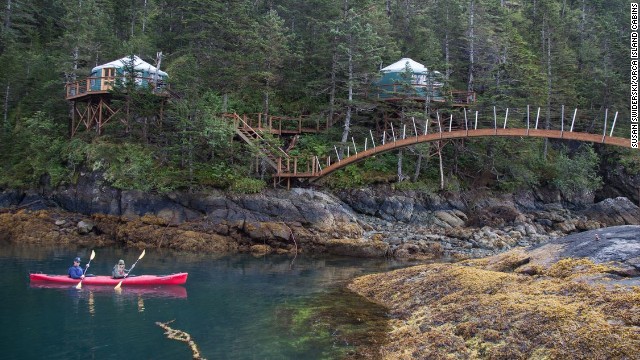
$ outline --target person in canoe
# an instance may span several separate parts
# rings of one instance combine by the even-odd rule
[[[81,261],[80,257],[76,257],[74,260],[73,265],[68,270],[68,274],[70,278],[75,279],[84,279],[85,275],[83,270],[80,266]],[[87,268],[89,267],[88,263],[87,265],[86,264]]]
[[[120,259],[116,265],[114,267],[112,273],[112,277],[116,279],[121,278],[125,278],[130,270],[125,269],[125,264],[124,260]]]

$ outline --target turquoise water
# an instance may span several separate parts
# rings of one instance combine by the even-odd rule
[[[0,310],[0,341],[3,359],[191,359],[193,353],[186,343],[167,338],[156,322],[174,321],[168,326],[189,333],[205,359],[313,359],[358,358],[361,354],[356,346],[371,341],[371,334],[383,332],[384,310],[342,289],[346,280],[366,273],[390,270],[399,265],[385,260],[372,260],[299,256],[294,261],[288,256],[253,257],[249,255],[220,256],[192,254],[147,249],[132,274],[164,274],[178,272],[189,272],[187,285],[164,288],[135,288],[124,286],[120,293],[111,288],[83,286],[80,291],[71,286],[43,287],[30,284],[28,274],[32,272],[64,274],[75,256],[82,256],[84,266],[92,249],[32,247],[0,245],[0,269],[4,275],[0,281],[3,292]],[[99,248],[88,272],[103,275],[108,274],[119,257],[125,259],[128,267],[139,257],[140,251],[109,248]]]

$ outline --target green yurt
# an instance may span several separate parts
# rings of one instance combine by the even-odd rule
[[[92,69],[90,77],[91,81],[90,86],[92,91],[108,90],[112,88],[116,78],[125,76],[126,69],[132,67],[136,73],[136,84],[143,86],[147,86],[155,84],[154,88],[159,88],[166,83],[168,77],[167,73],[158,69],[134,55],[135,56],[126,57],[101,65],[97,66]]]
[[[431,101],[443,101],[445,100],[441,90],[443,86],[443,77],[441,73],[437,71],[430,71],[423,65],[409,58],[402,58],[402,59],[380,70],[381,72],[381,77],[378,81],[374,83],[374,96],[383,100],[395,100],[403,98],[424,99],[430,98]]]

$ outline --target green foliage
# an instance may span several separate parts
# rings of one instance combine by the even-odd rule
[[[148,191],[153,188],[153,181],[150,181],[149,175],[153,173],[154,163],[151,150],[141,145],[125,143],[126,144],[116,144],[103,142],[99,142],[89,147],[87,155],[87,159],[93,171],[104,171],[104,178],[112,184],[115,188],[122,189],[133,189],[137,190]]]
[[[234,192],[246,194],[258,193],[264,190],[266,184],[263,180],[244,177],[236,178],[231,185],[230,190]]]
[[[432,194],[438,193],[439,188],[439,184],[436,182],[431,182],[419,181],[415,182],[407,181],[403,181],[401,182],[397,182],[392,185],[393,189],[401,191],[408,191],[406,190],[417,191]]]
[[[580,151],[572,157],[569,156],[563,152],[560,152],[554,163],[554,168],[555,172],[551,183],[564,193],[569,194],[573,194],[580,193],[584,191],[592,191],[597,189],[602,186],[602,180],[598,173],[598,167],[599,159],[592,146],[585,145],[581,147]]]
[[[11,137],[14,146],[9,156],[5,157],[0,164],[4,164],[5,171],[0,172],[0,183],[12,187],[17,187],[38,185],[44,176],[48,177],[51,185],[55,186],[65,179],[68,173],[63,164],[65,145],[63,128],[51,117],[43,112],[37,112],[31,116],[20,119]]]
[[[308,135],[300,138],[296,146],[299,154],[305,154],[309,155],[322,156],[328,153],[330,149],[330,142],[327,138],[319,136],[312,135]]]
[[[201,164],[196,168],[195,175],[195,182],[202,186],[207,186],[224,189],[229,188],[234,182],[237,176],[235,170],[224,163],[218,163],[216,164]]]
[[[364,180],[364,175],[357,165],[350,165],[332,175],[330,180],[328,180],[327,184],[330,188],[337,189],[344,189],[355,188],[361,186],[365,183]]]

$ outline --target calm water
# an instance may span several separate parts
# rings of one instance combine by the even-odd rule
[[[186,285],[167,288],[129,288],[124,285],[121,294],[108,287],[39,287],[29,284],[28,273],[33,272],[64,274],[76,255],[81,256],[85,265],[90,249],[31,247],[0,245],[0,263],[2,295],[0,310],[0,342],[3,359],[189,359],[193,355],[185,343],[168,339],[156,322],[174,321],[169,326],[190,333],[204,358],[211,359],[332,359],[359,352],[351,346],[356,339],[364,341],[376,332],[367,326],[383,331],[376,322],[384,318],[384,310],[339,289],[346,280],[366,273],[389,270],[398,266],[385,260],[297,257],[293,263],[289,257],[270,256],[257,258],[247,255],[216,257],[147,249],[145,257],[138,263],[132,274],[163,274],[188,271],[189,277]],[[124,258],[128,268],[140,255],[139,251],[110,248],[99,248],[88,272],[103,275],[108,274],[118,258]]]

